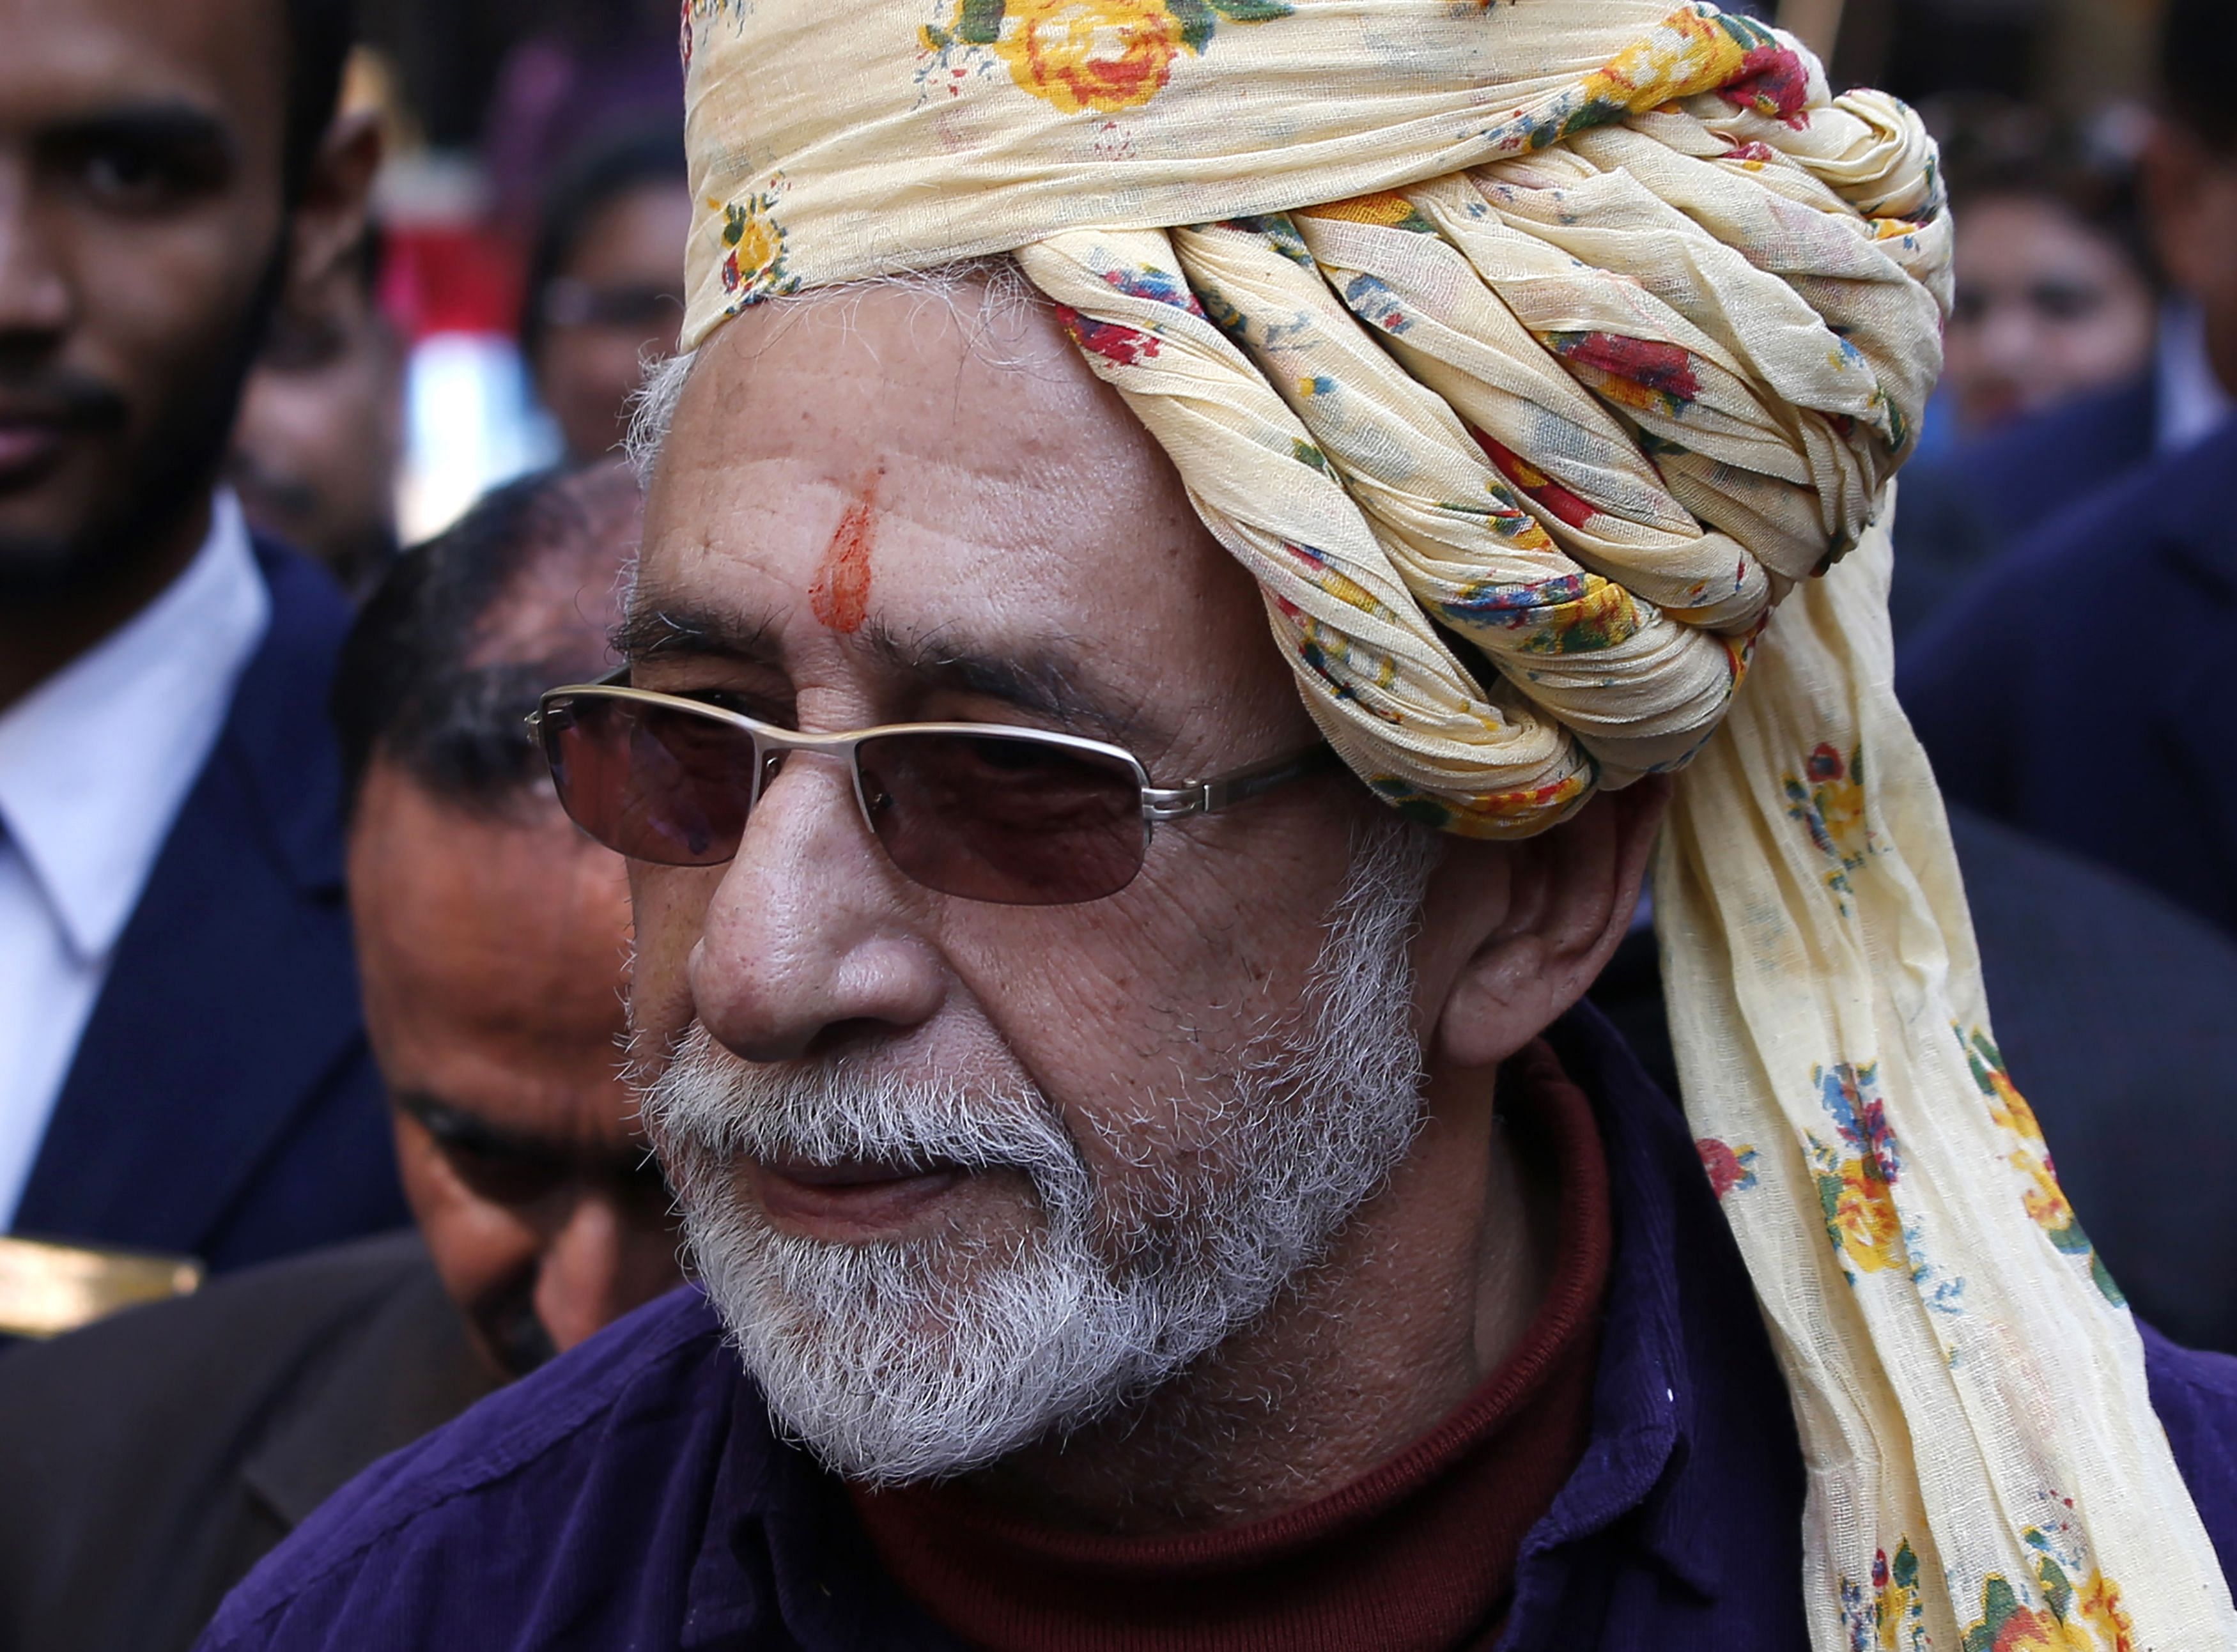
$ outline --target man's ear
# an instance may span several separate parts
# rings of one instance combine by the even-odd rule
[[[1447,899],[1495,915],[1453,977],[1429,1042],[1432,1063],[1464,1069],[1488,1066],[1513,1056],[1584,995],[1629,930],[1653,844],[1669,801],[1669,780],[1653,776],[1620,792],[1600,793],[1562,826],[1518,844],[1460,846],[1447,855],[1428,895],[1432,910]]]
[[[359,245],[366,227],[371,190],[382,158],[383,142],[378,112],[364,110],[341,114],[329,125],[307,175],[294,214],[288,277],[289,296],[298,300],[321,292]]]

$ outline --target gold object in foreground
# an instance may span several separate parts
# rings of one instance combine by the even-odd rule
[[[48,1339],[127,1307],[192,1293],[203,1281],[203,1264],[191,1257],[93,1247],[18,1237],[0,1236],[0,1335]]]

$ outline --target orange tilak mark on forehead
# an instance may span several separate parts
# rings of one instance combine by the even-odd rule
[[[872,584],[873,508],[878,477],[873,476],[864,487],[861,497],[847,506],[830,540],[808,595],[812,612],[824,626],[846,635],[857,631],[865,620]]]

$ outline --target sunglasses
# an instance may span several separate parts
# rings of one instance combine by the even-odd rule
[[[552,771],[559,800],[572,819],[599,843],[630,859],[676,867],[721,865],[737,854],[752,807],[792,752],[839,758],[848,765],[861,819],[895,866],[915,883],[943,894],[1006,905],[1065,905],[1102,899],[1125,888],[1141,870],[1156,826],[1224,810],[1336,764],[1327,745],[1172,788],[1153,787],[1141,761],[1122,747],[1066,734],[999,725],[910,722],[821,735],[794,732],[704,701],[623,686],[626,668],[598,681],[551,689],[527,721]]]

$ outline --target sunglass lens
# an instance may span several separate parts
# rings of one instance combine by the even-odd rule
[[[1098,899],[1130,884],[1143,864],[1148,835],[1141,811],[1139,771],[1122,760],[1036,738],[910,733],[866,740],[858,751],[863,788],[874,830],[899,869],[933,890],[972,899],[1010,905],[1065,904]]]
[[[691,712],[602,695],[579,694],[546,702],[543,727],[545,749],[561,802],[571,818],[598,842],[630,858],[670,865],[707,865],[729,860],[738,850],[751,800],[754,753],[752,737],[743,729]]]

